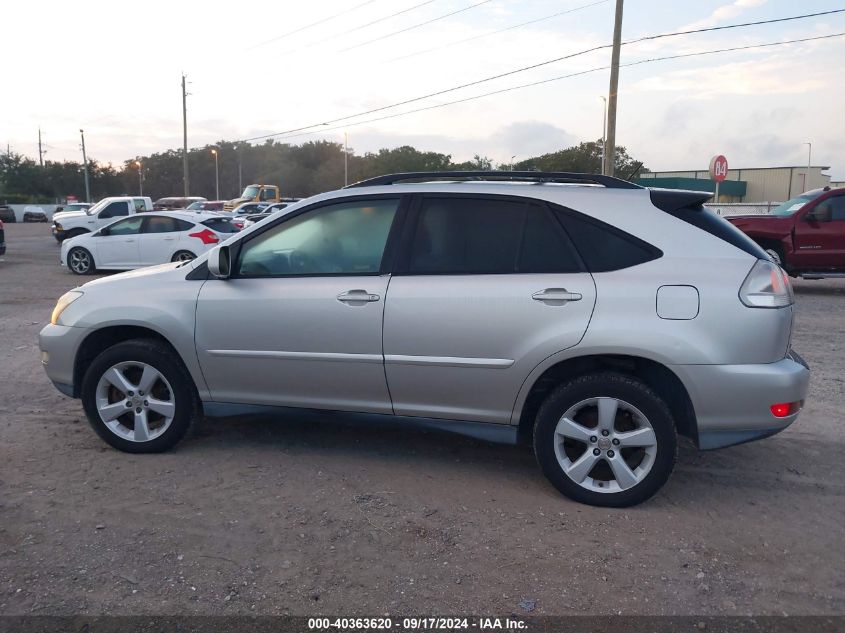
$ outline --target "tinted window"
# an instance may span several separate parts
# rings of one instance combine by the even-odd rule
[[[229,218],[213,218],[202,222],[202,224],[208,227],[218,233],[234,233],[240,230],[233,224]]]
[[[129,204],[125,201],[111,202],[104,210],[100,212],[98,217],[101,219],[105,219],[129,215]]]
[[[141,217],[134,217],[116,222],[108,227],[108,235],[112,236],[121,235],[131,235],[139,233],[143,220]]]
[[[571,272],[579,270],[577,258],[545,209],[518,201],[477,198],[430,198],[423,201],[411,251],[409,272],[419,274],[484,274],[530,272]]]
[[[277,225],[248,241],[242,250],[237,269],[239,276],[348,274],[378,274],[391,225],[399,203],[399,199],[380,199],[367,201],[351,201],[318,208]]]
[[[597,220],[585,218],[579,214],[568,212],[561,209],[555,209],[556,214],[563,224],[590,272],[606,272],[631,267],[660,257],[662,252],[639,239]]]
[[[143,232],[147,234],[152,233],[164,233],[184,231],[193,227],[193,224],[176,218],[161,216],[148,217],[147,223],[144,228]]]
[[[845,220],[845,196],[836,196],[828,199],[819,204],[819,207],[828,206],[831,210],[831,221],[840,221]]]

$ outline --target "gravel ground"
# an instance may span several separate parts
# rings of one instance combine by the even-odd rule
[[[40,367],[36,337],[59,295],[80,281],[57,265],[58,249],[46,225],[6,225],[8,251],[0,265],[0,614],[442,614],[457,613],[578,614],[845,614],[845,509],[843,394],[845,331],[845,281],[798,281],[794,346],[814,369],[809,403],[796,424],[776,437],[707,454],[684,446],[673,478],[656,499],[626,511],[591,508],[565,500],[543,479],[528,449],[488,444],[451,435],[353,425],[337,414],[313,414],[284,419],[205,421],[174,452],[137,457],[106,448],[87,425],[80,403],[55,391]]]

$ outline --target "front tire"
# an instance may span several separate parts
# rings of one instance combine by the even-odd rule
[[[82,247],[72,247],[68,253],[67,260],[67,266],[72,272],[78,275],[86,275],[93,274],[96,270],[92,254],[86,249]]]
[[[672,472],[677,455],[677,434],[673,418],[665,402],[652,390],[639,380],[625,375],[607,372],[586,375],[564,382],[548,396],[538,412],[534,432],[534,450],[543,473],[560,492],[574,500],[591,505],[609,507],[625,507],[638,504],[650,498],[665,484]]]
[[[99,436],[114,448],[128,453],[153,453],[168,450],[183,438],[191,424],[201,416],[201,405],[192,378],[180,360],[167,345],[153,339],[140,339],[119,343],[102,352],[89,366],[82,383],[81,397],[88,420]]]

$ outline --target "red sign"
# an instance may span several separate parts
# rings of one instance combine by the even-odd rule
[[[728,162],[724,155],[717,155],[712,158],[710,162],[709,171],[711,179],[717,182],[722,182],[726,180],[728,172]]]
[[[67,204],[77,203],[77,198],[73,195],[68,195],[66,199]]]

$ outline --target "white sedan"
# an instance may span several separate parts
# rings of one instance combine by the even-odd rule
[[[92,273],[96,270],[127,270],[161,263],[192,260],[239,230],[228,217],[212,213],[180,212],[162,213],[139,213],[113,222],[97,231],[64,240],[61,246],[60,263],[76,274],[83,275]]]

